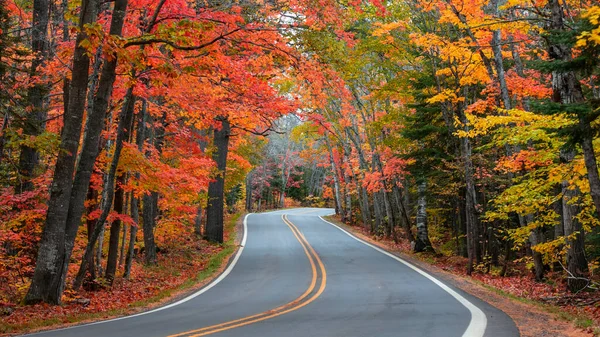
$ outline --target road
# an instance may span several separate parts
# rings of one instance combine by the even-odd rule
[[[520,336],[514,323],[506,314],[484,302],[448,285],[389,254],[358,240],[339,228],[323,220],[320,216],[333,213],[331,209],[303,208],[248,215],[245,220],[245,235],[240,250],[223,274],[200,291],[170,305],[145,313],[123,318],[34,334],[41,337],[70,336],[98,337],[103,336],[185,337],[210,335],[217,337],[307,337],[318,336],[329,337],[418,336],[511,337]]]

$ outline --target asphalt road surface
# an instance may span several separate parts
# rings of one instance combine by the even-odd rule
[[[193,336],[238,337],[335,337],[433,336],[448,337],[454,336],[475,337],[485,336],[502,337],[520,336],[513,321],[501,311],[476,298],[450,286],[396,257],[357,239],[319,217],[333,213],[332,209],[303,208],[248,215],[245,220],[245,235],[240,249],[224,273],[203,289],[175,303],[144,313],[117,319],[35,334],[42,337],[61,336],[109,337],[132,336],[189,337]]]

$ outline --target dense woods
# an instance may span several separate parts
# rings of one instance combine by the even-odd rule
[[[224,241],[224,213],[259,211],[293,205],[331,206],[346,224],[361,226],[372,235],[410,244],[413,251],[464,257],[464,272],[510,275],[514,268],[531,269],[530,277],[542,283],[551,272],[564,282],[564,289],[574,292],[596,289],[600,247],[600,177],[597,163],[599,102],[600,8],[594,1],[521,0],[355,1],[263,1],[119,0],[0,0],[0,304],[61,303],[66,292],[86,287],[110,288],[116,278],[130,278],[132,264],[155,266],[161,251],[190,238],[206,246]]]

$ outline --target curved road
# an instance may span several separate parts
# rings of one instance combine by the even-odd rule
[[[137,315],[64,329],[42,332],[34,335],[48,337],[57,336],[118,337],[122,336],[169,337],[213,336],[218,337],[305,337],[320,336],[329,337],[418,336],[511,337],[520,336],[514,323],[506,314],[484,302],[450,286],[383,251],[358,240],[334,225],[322,220],[320,216],[333,213],[331,209],[303,208],[248,215],[245,220],[246,233],[240,250],[226,271],[215,281],[189,297],[167,306]]]

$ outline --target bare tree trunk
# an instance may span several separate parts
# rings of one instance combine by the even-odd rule
[[[335,204],[335,210],[336,214],[341,215],[343,221],[345,222],[345,215],[343,209],[341,205],[340,188],[338,173],[337,167],[335,162],[331,145],[326,135],[324,138],[329,154],[329,160],[333,176],[334,182]]]
[[[121,221],[118,218],[111,223],[109,238],[109,246],[106,269],[105,273],[105,277],[110,285],[113,283],[117,268],[118,253],[121,228]],[[117,180],[117,185],[114,200],[113,210],[119,214],[124,214],[124,198],[125,194],[122,186],[125,182],[124,175],[121,175]]]
[[[491,47],[492,47],[496,72],[497,77],[501,95],[502,101],[504,105],[504,109],[511,109],[512,106],[506,82],[504,69],[502,52],[501,43],[502,43],[501,30],[497,29],[493,31]],[[493,12],[498,16],[498,0],[492,0],[491,4],[493,7]]]
[[[433,251],[433,248],[429,239],[428,230],[426,199],[426,183],[427,182],[423,181],[417,184],[418,192],[418,201],[416,221],[417,233],[414,249],[415,252]]]
[[[216,162],[219,173],[215,180],[210,182],[208,192],[207,222],[206,225],[205,237],[210,241],[223,243],[223,229],[224,225],[223,221],[224,187],[226,168],[226,164],[231,127],[227,117],[223,117],[218,120],[220,120],[222,124],[221,130],[214,130],[214,145],[217,150],[213,156],[213,160]]]
[[[465,204],[466,226],[468,258],[467,274],[472,274],[474,262],[478,264],[481,262],[480,237],[476,208],[477,203],[476,198],[475,184],[473,176],[472,150],[472,146],[469,138],[465,137],[460,139],[465,182]],[[459,111],[459,118],[464,125],[467,125],[466,117],[463,111]]]

